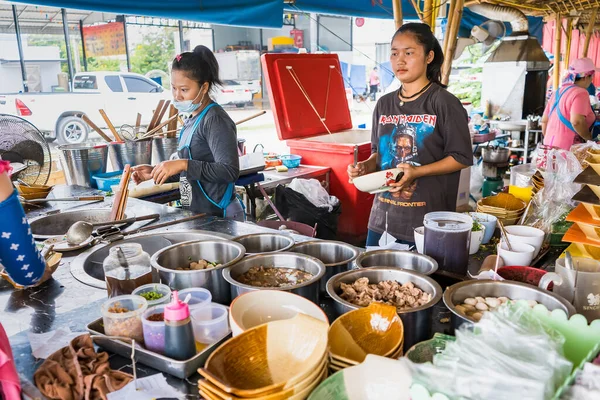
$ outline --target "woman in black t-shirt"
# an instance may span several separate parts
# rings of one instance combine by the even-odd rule
[[[405,176],[388,192],[378,194],[373,204],[368,229],[367,246],[377,246],[385,227],[387,213],[388,231],[402,243],[412,244],[414,240],[414,228],[422,225],[424,214],[434,211],[455,211],[460,174],[460,170],[472,165],[472,146],[468,126],[468,117],[459,100],[447,91],[441,81],[441,69],[444,59],[442,48],[427,24],[409,23],[402,26],[395,34],[391,43],[391,65],[396,76],[402,83],[401,89],[380,98],[373,115],[372,140],[372,154],[369,159],[348,167],[348,175],[352,178],[380,170],[399,168],[403,170]]]

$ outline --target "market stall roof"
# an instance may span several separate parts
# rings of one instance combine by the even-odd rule
[[[495,4],[514,7],[519,9],[527,15],[544,16],[552,15],[558,13],[568,16],[576,17],[580,16],[585,18],[586,15],[594,9],[600,7],[600,0],[484,0],[485,3]],[[466,6],[470,3],[481,3],[481,0],[465,1]]]
[[[285,8],[289,11],[298,12],[310,12],[326,14],[341,15],[360,17],[393,19],[393,9],[392,0],[286,0]],[[401,0],[403,17],[405,19],[419,19],[411,0]]]
[[[196,21],[210,23],[228,25],[254,27],[277,28],[282,27],[283,0],[142,0],[27,0],[18,3],[36,6],[53,7],[129,15],[152,16],[180,20]],[[6,6],[6,2],[1,2]]]

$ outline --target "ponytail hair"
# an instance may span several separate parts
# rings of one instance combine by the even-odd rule
[[[432,50],[434,53],[434,58],[427,66],[426,76],[431,81],[445,88],[446,86],[441,83],[441,71],[444,60],[444,54],[439,42],[432,32],[429,25],[422,23],[408,23],[401,26],[395,33],[392,39],[392,42],[396,36],[402,34],[412,34],[418,43],[423,46],[426,58]]]
[[[172,63],[172,70],[176,70],[185,72],[189,78],[198,82],[200,86],[207,82],[209,83],[209,91],[212,90],[215,85],[223,85],[219,77],[219,65],[212,51],[205,46],[200,45],[195,47],[192,52],[185,52],[176,56]]]

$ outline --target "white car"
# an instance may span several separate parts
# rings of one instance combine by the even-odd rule
[[[236,105],[236,107],[242,108],[247,104],[252,102],[253,95],[250,88],[233,80],[224,80],[223,85],[215,88],[215,93],[214,97],[216,102],[221,105]]]
[[[27,120],[37,127],[50,140],[58,139],[62,143],[81,143],[86,141],[90,128],[81,117],[86,114],[98,127],[107,128],[105,123],[99,112],[100,108],[104,110],[117,130],[124,124],[135,125],[137,114],[142,114],[142,125],[148,125],[159,101],[172,99],[172,95],[155,82],[139,74],[115,72],[88,72],[76,74],[73,80],[73,92],[59,93],[34,93],[0,94],[0,113],[17,115]]]

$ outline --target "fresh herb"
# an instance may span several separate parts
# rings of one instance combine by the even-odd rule
[[[188,258],[188,261],[191,261],[192,259],[192,258],[190,255]]]
[[[149,291],[151,292],[145,292],[140,294],[140,296],[144,297],[146,300],[150,301],[162,299],[160,298],[164,297],[164,295],[160,293],[153,291]]]
[[[473,220],[472,232],[476,232],[484,230],[483,229],[482,225],[477,221],[475,220]]]

